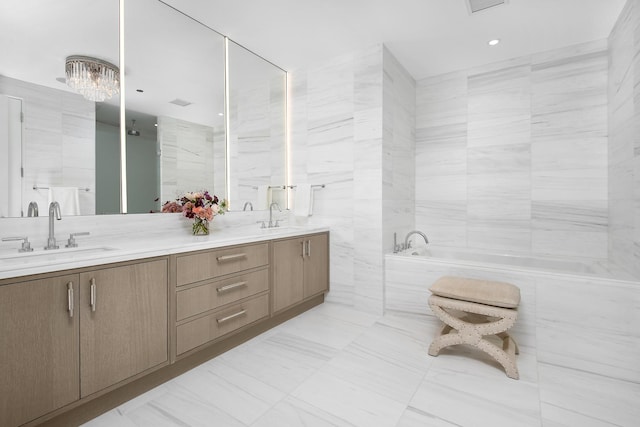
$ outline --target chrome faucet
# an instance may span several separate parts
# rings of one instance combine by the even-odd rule
[[[56,245],[56,241],[54,233],[54,215],[56,220],[61,220],[61,213],[59,203],[56,201],[50,203],[49,208],[49,235],[47,245],[44,249],[47,250],[60,248]]]
[[[247,207],[248,206],[249,206],[251,211],[253,211],[253,207],[251,202],[249,201],[245,202],[245,203],[243,207],[243,211],[246,211]]]
[[[27,216],[30,217],[37,217],[39,216],[38,205],[35,201],[32,201],[29,203]]]
[[[278,221],[277,219],[274,226],[273,219],[273,208],[274,206],[277,207],[278,211],[282,211],[277,202],[272,202],[269,209],[270,213],[269,221],[268,226],[269,228],[278,227]]]
[[[410,244],[409,238],[411,235],[416,234],[420,235],[424,240],[427,245],[429,242],[427,237],[423,232],[416,230],[412,231],[411,231],[406,235],[405,240],[405,249],[407,249],[411,247],[411,242]]]

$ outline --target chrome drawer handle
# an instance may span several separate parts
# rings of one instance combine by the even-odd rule
[[[225,317],[220,319],[216,319],[218,324],[220,324],[228,321],[240,316],[244,315],[246,312],[245,308],[244,310],[243,308],[242,310],[236,313]]]
[[[96,289],[95,278],[91,278],[90,293],[90,303],[91,311],[95,312],[96,310]]]
[[[74,307],[73,288],[73,282],[68,282],[67,286],[68,302],[68,306],[69,318],[73,318]]]
[[[241,281],[243,282],[239,282],[220,287],[216,289],[218,293],[228,291],[234,289],[248,285],[246,281]]]
[[[221,256],[217,257],[217,261],[220,262],[222,262],[234,260],[247,257],[245,253],[240,253],[238,254],[229,255]]]

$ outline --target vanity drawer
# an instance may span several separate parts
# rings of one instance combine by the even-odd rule
[[[191,288],[177,291],[177,320],[179,321],[187,318],[216,308],[220,306],[234,302],[269,289],[269,268],[263,268],[263,269],[249,273],[242,274]]]
[[[268,264],[268,243],[256,244],[216,250],[194,254],[179,256],[177,258],[177,286],[182,286],[188,284],[242,271],[248,269],[266,265]]]
[[[269,294],[264,294],[232,306],[211,314],[183,324],[177,327],[177,355],[181,354],[242,327],[263,318],[268,316],[269,312]]]

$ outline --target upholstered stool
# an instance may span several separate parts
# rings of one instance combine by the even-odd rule
[[[432,294],[429,298],[429,305],[434,314],[446,324],[430,345],[428,354],[436,357],[443,348],[459,344],[469,344],[487,353],[503,366],[509,378],[519,379],[515,355],[519,353],[517,345],[513,339],[507,332],[516,322],[520,297],[519,288],[509,283],[446,276],[437,280],[430,288]],[[503,341],[501,347],[490,341],[488,337],[495,335]]]

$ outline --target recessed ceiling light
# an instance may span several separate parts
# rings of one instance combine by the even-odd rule
[[[221,112],[217,114],[219,115],[217,116],[223,116],[225,115]]]
[[[488,45],[490,46],[494,46],[500,43],[500,39],[493,39],[489,41],[488,40]]]

